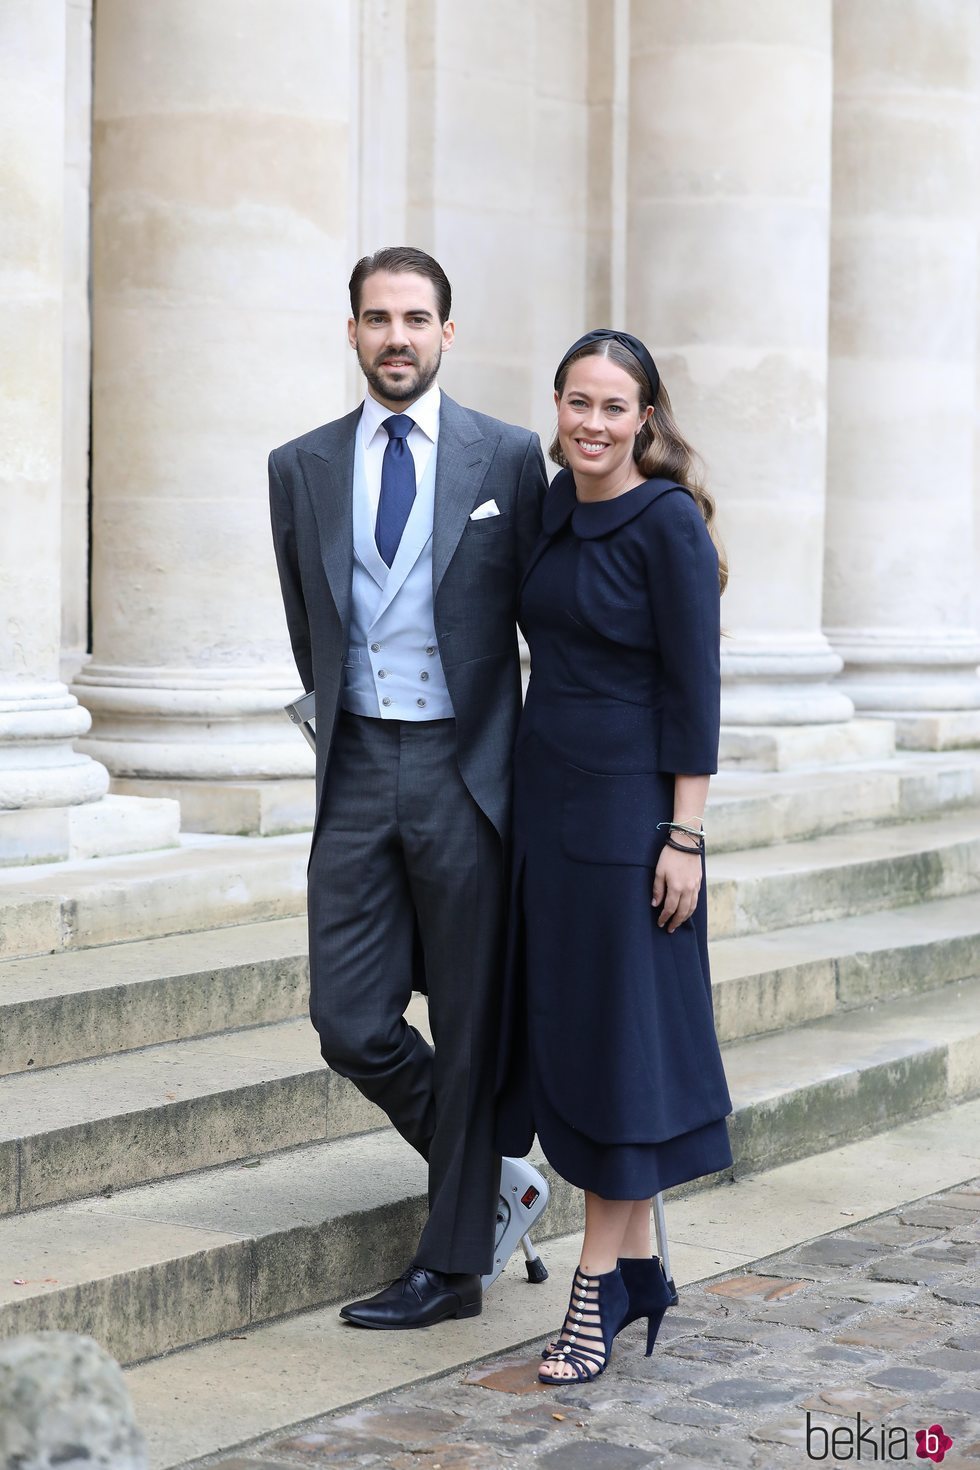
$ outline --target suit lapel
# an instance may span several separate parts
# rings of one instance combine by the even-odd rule
[[[486,473],[495,443],[486,438],[471,415],[443,392],[441,399],[436,468],[433,534],[433,593],[437,591],[462,536],[468,517],[477,504],[476,497]]]
[[[353,481],[355,434],[361,408],[323,428],[314,448],[298,451],[298,457],[317,523],[321,559],[328,584],[346,636],[349,628],[351,591],[353,568]]]

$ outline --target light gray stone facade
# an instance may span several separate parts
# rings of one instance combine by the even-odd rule
[[[575,334],[601,323],[624,324],[652,346],[685,432],[703,452],[733,570],[724,605],[724,757],[765,768],[880,756],[887,746],[939,749],[980,743],[977,322],[980,20],[974,0],[909,0],[899,27],[886,0],[715,1],[503,0],[482,7],[436,0],[214,0],[206,6],[125,0],[87,0],[41,0],[0,14],[0,192],[5,243],[0,279],[0,490],[0,862],[33,861],[175,842],[177,828],[231,832],[299,829],[310,818],[310,754],[279,712],[296,690],[266,525],[267,448],[347,410],[362,389],[344,332],[350,263],[362,252],[407,239],[439,257],[454,284],[457,343],[441,379],[454,397],[552,437],[552,365]]]

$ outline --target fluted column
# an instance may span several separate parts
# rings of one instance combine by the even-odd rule
[[[723,719],[727,726],[787,726],[849,721],[851,701],[830,682],[842,664],[820,631],[826,438],[826,345],[830,184],[831,0],[770,0],[747,7],[741,0],[633,0],[631,41],[627,325],[645,337],[658,357],[682,429],[704,456],[731,564],[731,584],[724,600]],[[734,737],[740,753],[749,737]]]
[[[66,0],[66,93],[64,191],[63,394],[62,457],[62,543],[61,566],[62,629],[61,676],[70,683],[87,657],[89,630],[89,483],[91,342],[89,288],[92,73],[92,0]]]
[[[43,815],[25,819],[31,808],[50,811],[96,800],[104,794],[109,780],[104,767],[74,750],[71,742],[89,728],[89,716],[59,679],[62,416],[62,273],[65,106],[65,0],[33,0],[32,4],[0,6],[0,474],[0,861],[60,855],[57,831],[45,836]]]
[[[117,790],[179,795],[186,825],[221,830],[267,830],[310,820],[310,753],[281,711],[299,687],[287,641],[268,525],[266,459],[271,446],[345,412],[348,145],[349,23],[347,0],[167,0],[99,0],[96,13],[93,178],[93,658],[76,685],[94,715],[90,749],[108,764]],[[276,785],[304,777],[302,790]]]
[[[550,386],[556,362],[581,327],[585,313],[589,226],[600,219],[588,196],[589,105],[587,80],[590,45],[609,47],[613,38],[595,32],[592,0],[575,0],[561,7],[506,0],[491,6],[458,4],[458,0],[415,0],[407,8],[406,232],[409,239],[441,260],[453,285],[457,340],[444,365],[441,382],[460,401],[513,422],[529,424],[550,438],[555,422]]]
[[[975,358],[976,354],[978,11],[974,0],[907,0],[898,26],[889,0],[839,0],[835,7],[835,87],[826,627],[846,666],[841,683],[862,713],[895,717],[899,742],[925,747],[980,742],[980,639],[975,622],[972,511]]]

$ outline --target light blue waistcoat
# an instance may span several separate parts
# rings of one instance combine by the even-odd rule
[[[359,432],[354,455],[353,516],[354,557],[349,645],[341,704],[345,710],[359,715],[419,721],[453,717],[453,711],[439,655],[434,626],[432,572],[432,543],[437,444],[431,453],[390,570],[378,552],[365,479],[363,443]]]

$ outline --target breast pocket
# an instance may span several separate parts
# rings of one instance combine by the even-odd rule
[[[467,520],[467,536],[477,539],[510,530],[510,516],[502,512],[495,516],[484,517],[477,520]]]

